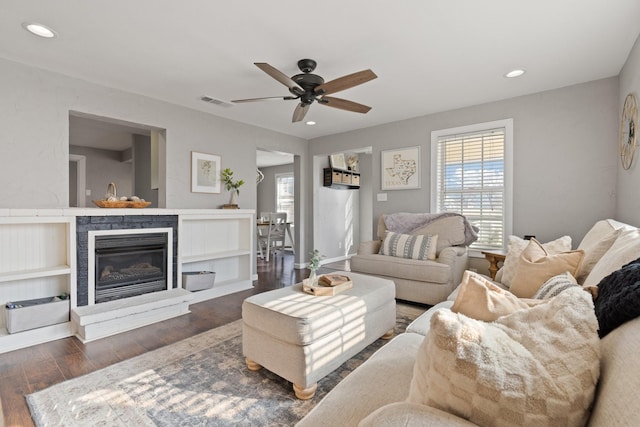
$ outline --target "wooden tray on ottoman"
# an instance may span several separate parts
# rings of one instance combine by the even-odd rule
[[[326,281],[320,279],[323,277],[321,275],[318,279],[318,286],[311,286],[307,278],[303,280],[303,291],[310,294],[317,296],[333,296],[339,293],[347,290],[352,288],[353,283],[348,276],[340,276],[339,282],[335,285],[331,286],[323,285],[323,283],[336,283],[335,279]]]

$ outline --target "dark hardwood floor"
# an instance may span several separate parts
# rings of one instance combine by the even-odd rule
[[[67,338],[6,353],[0,355],[0,395],[5,426],[34,426],[33,422],[24,396],[63,381],[86,374],[124,360],[181,340],[241,318],[241,302],[250,295],[290,285],[300,281],[308,276],[308,269],[298,270],[293,269],[294,258],[292,254],[274,256],[268,264],[258,257],[257,266],[258,279],[254,284],[253,289],[195,304],[190,307],[191,313],[179,317],[85,344],[74,337]]]

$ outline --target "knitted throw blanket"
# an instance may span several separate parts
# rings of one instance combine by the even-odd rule
[[[409,234],[414,231],[429,224],[445,217],[458,216],[463,218],[465,229],[465,241],[464,245],[468,246],[478,239],[478,227],[473,225],[461,214],[451,212],[435,213],[410,213],[400,212],[402,213],[385,214],[384,219],[385,225],[388,230],[396,233]]]

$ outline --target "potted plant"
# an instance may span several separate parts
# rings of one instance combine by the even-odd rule
[[[233,180],[233,171],[229,168],[227,168],[222,171],[222,181],[224,184],[227,191],[230,191],[230,200],[229,204],[237,206],[237,197],[239,194],[239,189],[244,183],[243,179],[237,180]]]

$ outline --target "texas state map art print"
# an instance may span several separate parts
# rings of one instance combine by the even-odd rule
[[[406,148],[382,151],[382,169],[381,173],[382,179],[382,190],[411,189],[417,189],[421,187],[420,170],[420,146]]]

